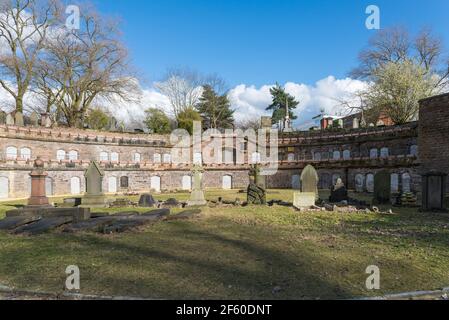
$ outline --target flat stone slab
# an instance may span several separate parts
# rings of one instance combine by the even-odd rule
[[[120,233],[143,226],[155,223],[166,219],[170,212],[170,211],[166,209],[160,210],[155,210],[142,215],[137,216],[123,217],[117,220],[113,223],[107,226],[103,229],[103,233],[107,234]]]
[[[171,216],[167,217],[167,221],[186,220],[191,219],[201,214],[202,211],[199,209],[195,209],[193,210],[186,210],[178,214]]]
[[[6,218],[0,221],[0,230],[12,230],[31,223],[38,221],[42,219],[40,216],[26,216],[22,217],[18,216],[20,217],[12,217]]]
[[[41,234],[46,233],[57,228],[69,223],[73,221],[73,217],[56,217],[54,218],[44,218],[36,222],[18,228],[12,233],[17,234],[37,235]]]
[[[93,218],[87,221],[79,222],[80,223],[75,223],[66,227],[66,228],[62,231],[66,233],[87,232],[103,232],[103,229],[107,226],[112,224],[118,220],[118,218],[117,217],[107,216],[108,217],[103,217]]]

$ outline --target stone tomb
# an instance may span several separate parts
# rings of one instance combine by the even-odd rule
[[[294,196],[293,206],[297,209],[301,210],[305,210],[310,209],[315,206],[316,202],[316,194],[313,192],[296,192],[295,191]]]

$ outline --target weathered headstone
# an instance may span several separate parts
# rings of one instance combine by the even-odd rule
[[[139,200],[139,207],[146,207],[150,208],[155,206],[157,203],[151,194],[142,194]]]
[[[207,204],[205,197],[203,186],[202,178],[204,170],[203,170],[202,166],[198,165],[194,165],[192,172],[193,180],[193,184],[191,196],[189,202],[188,200],[188,205],[191,206],[201,206]]]
[[[338,178],[336,183],[333,187],[331,191],[331,195],[329,201],[332,203],[339,203],[343,201],[349,201],[348,192],[341,178]]]
[[[43,126],[45,126],[47,128],[51,128],[52,126],[52,121],[50,117],[46,117],[45,122],[44,121]]]
[[[247,190],[247,203],[255,205],[262,205],[266,204],[266,194],[264,178],[260,174],[260,169],[259,165],[254,165],[251,169],[249,173],[250,177],[250,183]]]
[[[295,192],[294,195],[294,199],[293,203],[294,207],[298,209],[303,210],[309,209],[315,205],[316,201],[316,194],[313,192]]]
[[[374,180],[374,200],[376,204],[386,204],[390,202],[391,194],[391,177],[389,172],[385,170],[382,170],[375,175]]]
[[[353,121],[353,129],[358,129],[360,126],[360,122],[358,118],[354,118]]]
[[[38,127],[39,123],[39,118],[37,113],[35,112],[33,112],[30,116],[30,125],[33,127]]]
[[[312,192],[315,193],[317,200],[319,197],[318,190],[318,186],[319,178],[318,174],[314,167],[311,165],[307,165],[302,172],[301,177],[301,191],[304,193],[308,193]]]
[[[10,126],[14,126],[15,125],[15,121],[13,116],[11,114],[7,114],[6,117],[6,125]]]
[[[22,113],[20,112],[16,112],[15,117],[15,125],[18,126],[23,127],[24,125],[24,118]]]
[[[85,173],[86,188],[86,192],[83,198],[82,203],[82,207],[105,207],[106,203],[106,199],[103,192],[103,183],[104,173],[101,169],[96,161],[92,161]]]
[[[365,189],[365,179],[364,175],[360,174],[357,174],[355,178],[355,186],[356,192],[361,193],[363,193]]]

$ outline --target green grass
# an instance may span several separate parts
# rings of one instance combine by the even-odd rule
[[[298,213],[291,208],[275,206],[271,208],[266,207],[226,208],[205,208],[201,218],[188,221],[163,222],[136,232],[107,236],[96,234],[49,234],[36,237],[14,236],[0,232],[0,283],[22,289],[52,292],[62,292],[65,281],[65,268],[69,265],[78,265],[81,271],[81,292],[86,294],[139,296],[148,298],[193,299],[341,299],[407,291],[438,289],[449,285],[449,215],[437,214],[423,214],[411,209],[396,210],[396,215],[324,213]],[[374,292],[365,289],[365,269],[370,265],[378,265],[381,271],[381,290]],[[244,199],[246,195],[231,191],[217,191],[208,191],[207,198]],[[292,200],[292,191],[271,190],[268,199]],[[160,195],[159,199],[174,198],[187,200],[188,194]],[[10,206],[0,203],[0,218]],[[275,287],[281,288],[280,292],[272,292]]]

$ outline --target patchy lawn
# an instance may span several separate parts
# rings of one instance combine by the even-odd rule
[[[317,213],[298,213],[291,208],[276,206],[271,208],[265,207],[230,208],[205,208],[202,217],[191,221],[163,222],[136,232],[110,236],[94,234],[49,234],[36,237],[13,236],[0,231],[0,283],[23,290],[33,290],[59,293],[63,291],[66,266],[77,265],[81,271],[81,292],[85,294],[128,296],[152,298],[189,299],[341,299],[417,290],[432,290],[449,286],[449,214],[423,214],[411,209],[400,209],[396,215]],[[381,271],[381,290],[374,292],[366,291],[366,267],[377,264]],[[245,194],[239,194],[235,191],[209,191],[207,195],[211,200],[221,196],[226,199],[245,198]],[[268,199],[292,200],[292,191],[271,190]],[[174,197],[181,200],[188,198],[188,194],[159,195],[159,200]],[[0,217],[11,207],[0,203]]]

